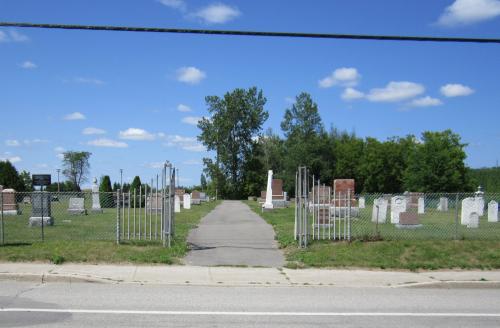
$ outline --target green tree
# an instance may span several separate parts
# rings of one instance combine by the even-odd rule
[[[19,175],[19,176],[22,181],[24,186],[23,190],[26,191],[32,191],[33,189],[31,173],[27,171],[23,170]]]
[[[204,191],[207,189],[207,181],[205,176],[202,172],[200,180],[200,186],[203,192]]]
[[[284,182],[284,188],[290,195],[294,195],[295,179],[295,173],[299,165],[309,167],[314,175],[319,178],[322,171],[326,164],[323,158],[327,153],[324,148],[328,146],[328,139],[326,136],[317,105],[308,93],[302,93],[296,97],[296,101],[290,108],[286,110],[281,125],[282,130],[285,136],[284,149],[284,171],[282,175]],[[324,182],[326,177],[321,177]]]
[[[466,154],[464,150],[466,144],[461,143],[461,139],[459,135],[454,133],[450,130],[446,130],[441,132],[424,132],[422,135],[422,142],[416,145],[415,149],[409,154],[408,165],[404,175],[404,184],[407,190],[413,191],[430,192],[448,192],[471,191],[473,187],[465,164]]]
[[[17,191],[25,191],[25,186],[23,181],[20,177],[15,167],[8,161],[0,161],[0,185],[2,185],[4,189],[11,188]]]
[[[99,189],[100,192],[111,192],[114,190],[112,190],[110,177],[107,175],[106,175],[101,178]]]
[[[89,159],[92,153],[88,152],[67,151],[63,153],[63,174],[72,182],[77,192],[81,190],[80,185],[88,180],[88,177],[90,168]]]
[[[206,167],[206,172],[213,181],[220,185],[219,174],[227,180],[225,188],[221,190],[221,196],[232,198],[241,198],[245,193],[244,177],[246,174],[245,170],[248,166],[248,161],[253,157],[252,152],[255,148],[252,138],[258,135],[269,115],[264,108],[266,101],[262,91],[254,87],[247,90],[243,89],[236,89],[225,94],[223,98],[216,96],[206,96],[206,101],[210,118],[204,118],[197,124],[202,133],[197,137],[210,151],[216,151],[216,158],[215,169],[213,162],[204,160]]]
[[[139,192],[139,188],[142,184],[139,176],[135,176],[131,184],[130,189],[132,193],[133,193],[135,189],[137,194]]]
[[[258,144],[260,147],[260,159],[265,171],[269,170],[273,170],[273,173],[280,175],[284,170],[284,154],[285,156],[284,142],[278,135],[274,134],[271,128],[266,130],[264,135],[258,139]]]
[[[102,208],[111,208],[115,207],[115,203],[113,194],[112,193],[111,181],[109,175],[104,175],[106,176],[101,177],[99,188],[100,195],[99,200],[100,198],[100,204]]]

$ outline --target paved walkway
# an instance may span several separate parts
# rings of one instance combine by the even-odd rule
[[[187,240],[192,249],[184,259],[185,263],[190,265],[207,266],[229,265],[236,266],[282,267],[285,263],[284,256],[277,243],[274,239],[275,234],[273,228],[247,206],[239,201],[225,201],[202,219],[198,227],[190,232]]]
[[[459,287],[500,288],[500,270],[492,271],[428,271],[420,272],[398,271],[364,270],[315,269],[304,269],[300,270],[269,268],[211,267],[189,266],[166,266],[162,265],[150,266],[141,265],[75,264],[70,263],[61,265],[38,263],[0,263],[0,286],[4,280],[12,280],[46,282],[91,282],[137,284],[149,284],[195,286],[256,286],[267,287],[290,286],[305,287],[309,286],[358,287]]]

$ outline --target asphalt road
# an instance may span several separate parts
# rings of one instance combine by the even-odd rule
[[[184,259],[186,264],[204,266],[229,265],[236,265],[270,267],[282,267],[285,262],[284,255],[278,248],[277,243],[274,239],[275,234],[273,228],[247,206],[239,201],[224,201],[202,219],[198,227],[190,232],[187,239],[192,249]]]
[[[346,288],[324,287],[214,287],[75,283],[54,283],[44,284],[25,282],[0,281],[0,327],[20,327],[34,325],[38,327],[248,327],[309,327],[326,326],[349,327],[406,327],[500,327],[500,289],[418,289],[396,288]]]

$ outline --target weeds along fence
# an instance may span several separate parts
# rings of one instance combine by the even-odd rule
[[[6,190],[0,193],[0,245],[22,244],[43,241],[115,241],[119,243],[132,240],[138,240],[162,243],[166,246],[170,245],[171,239],[174,234],[174,221],[175,215],[174,206],[175,188],[160,188],[143,187],[129,192],[101,192],[97,193],[87,192],[10,192]]]
[[[320,183],[309,174],[305,167],[297,170],[295,208],[295,237],[300,247],[306,247],[311,241],[318,240],[454,240],[466,239],[487,240],[500,240],[500,224],[498,214],[500,198],[500,193],[484,193],[480,191],[473,193],[429,193],[407,192],[399,194],[355,194],[350,189],[338,192],[331,187]]]

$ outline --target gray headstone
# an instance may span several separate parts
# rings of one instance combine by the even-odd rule
[[[29,226],[41,226],[42,222],[42,215],[43,217],[43,224],[49,226],[53,225],[54,221],[51,215],[51,207],[50,194],[43,192],[34,192],[31,197],[32,209],[32,213],[29,219]]]
[[[440,200],[437,209],[438,211],[442,211],[444,212],[448,211],[448,198],[444,197],[440,197]]]
[[[70,198],[69,201],[68,213],[73,214],[86,214],[86,211],[84,207],[84,198]]]

